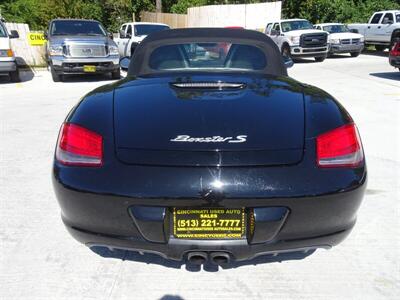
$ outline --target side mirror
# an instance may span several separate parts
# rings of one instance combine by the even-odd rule
[[[10,38],[12,39],[19,38],[19,34],[18,31],[14,30],[11,30],[10,33]]]
[[[123,30],[120,30],[119,33],[120,38],[126,38],[125,33]]]
[[[122,59],[121,57],[120,64],[121,69],[126,71],[127,70],[128,70],[130,62],[130,58],[128,57],[123,57]]]
[[[48,33],[46,30],[44,33],[44,37],[47,41],[48,39]]]
[[[272,29],[271,31],[271,35],[276,35],[276,36],[280,35],[280,30]]]
[[[293,67],[294,63],[292,59],[288,56],[284,56],[283,58],[284,64],[286,68],[289,68]]]

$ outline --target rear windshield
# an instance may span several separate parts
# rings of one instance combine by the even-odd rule
[[[102,25],[98,22],[94,21],[78,20],[63,20],[61,21],[54,21],[51,26],[50,35],[94,35],[105,36],[106,32]]]
[[[298,20],[294,21],[289,21],[283,22],[281,23],[282,31],[285,32],[297,30],[312,29],[313,29],[313,25],[308,21],[304,20]]]
[[[5,28],[1,22],[0,24],[0,37],[7,37],[7,32]]]
[[[169,27],[164,25],[163,25],[144,24],[140,25],[135,25],[134,28],[135,32],[135,36],[139,36],[148,35],[155,32],[169,29]]]
[[[153,50],[149,59],[149,67],[154,70],[175,70],[179,71],[196,70],[221,70],[228,71],[243,70],[250,71],[263,70],[267,65],[267,59],[265,54],[261,49],[254,45],[234,44],[227,42],[194,42],[192,43],[187,43],[167,45],[161,46]]]

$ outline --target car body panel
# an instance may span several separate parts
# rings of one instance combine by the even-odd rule
[[[129,163],[145,163],[149,161],[161,164],[182,165],[183,156],[188,156],[184,164],[188,165],[190,160],[192,164],[231,165],[245,165],[297,163],[301,159],[304,145],[304,105],[302,93],[298,91],[300,85],[287,83],[278,79],[258,76],[251,77],[239,76],[234,77],[230,76],[223,77],[219,75],[191,77],[192,81],[204,81],[227,80],[244,83],[246,87],[236,90],[212,91],[179,89],[171,87],[171,82],[182,82],[182,78],[138,79],[144,83],[115,90],[114,113],[115,142],[118,157]],[[220,137],[226,140],[219,142],[185,142],[176,138],[180,136],[199,137]],[[201,163],[196,160],[200,155],[204,156]],[[251,119],[247,117],[251,112],[256,112]],[[153,153],[154,158],[148,157],[149,153]],[[147,116],[150,110],[153,117]],[[239,155],[242,159],[234,158]]]

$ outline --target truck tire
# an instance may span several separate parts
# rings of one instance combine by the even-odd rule
[[[315,57],[315,61],[318,62],[323,62],[326,58],[328,56],[317,56],[319,57]]]
[[[375,47],[376,51],[380,51],[380,52],[385,50],[387,47],[388,46],[382,45],[375,45]]]
[[[22,81],[20,79],[19,69],[17,67],[16,71],[13,71],[9,73],[10,78],[11,82],[18,82]]]
[[[61,74],[57,74],[53,67],[50,66],[50,70],[52,78],[54,82],[58,82],[63,81],[63,76]]]
[[[117,70],[112,72],[111,75],[112,79],[120,79],[121,77],[120,71],[119,69]]]
[[[358,57],[360,54],[360,52],[352,52],[350,53],[351,57]]]

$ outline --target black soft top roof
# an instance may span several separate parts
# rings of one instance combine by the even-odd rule
[[[253,45],[258,47],[265,53],[268,63],[264,70],[254,72],[269,74],[279,76],[287,76],[287,71],[285,66],[279,49],[273,41],[266,35],[258,31],[241,29],[219,28],[187,28],[183,29],[174,29],[161,31],[153,33],[146,37],[139,45],[136,49],[131,61],[128,72],[128,76],[133,76],[148,75],[155,72],[147,64],[150,55],[154,49],[164,45],[168,45],[195,42],[228,42],[239,44]]]

